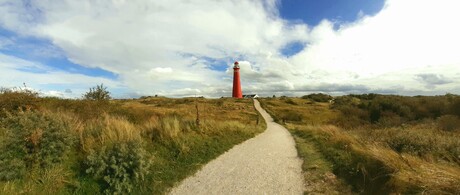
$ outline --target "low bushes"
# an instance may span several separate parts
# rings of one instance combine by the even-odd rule
[[[293,105],[297,105],[297,103],[290,98],[285,98],[285,103],[292,104]]]
[[[88,168],[85,172],[91,175],[96,179],[103,181],[105,184],[105,188],[104,193],[109,194],[125,194],[132,193],[137,183],[145,178],[149,171],[150,161],[149,156],[142,146],[142,143],[135,141],[128,141],[126,142],[118,142],[110,144],[107,146],[105,145],[100,148],[90,151],[86,161]]]
[[[196,171],[203,165],[237,144],[265,130],[265,123],[259,121],[258,116],[253,107],[251,100],[247,99],[236,100],[232,99],[211,100],[202,98],[173,99],[165,98],[153,98],[146,102],[139,100],[74,100],[54,98],[43,98],[24,92],[0,92],[1,113],[0,118],[0,194],[30,193],[57,194],[98,194],[102,193],[113,194],[163,194],[178,182]],[[195,123],[199,112],[200,124]],[[29,102],[23,97],[31,98]]]
[[[132,124],[123,118],[104,115],[103,118],[93,122],[94,125],[88,127],[84,132],[85,142],[83,146],[88,152],[85,163],[87,167],[86,172],[96,179],[104,183],[104,192],[107,194],[120,194],[132,192],[134,186],[148,174],[148,169],[151,163],[151,155],[147,153],[143,146],[143,140],[141,139],[140,130],[136,129]]]
[[[6,117],[6,113],[5,111],[11,112],[15,112],[23,110],[35,110],[39,108],[39,104],[40,100],[38,97],[38,93],[31,90],[26,89],[16,88],[12,89],[0,88],[0,117]]]
[[[71,132],[69,124],[64,121],[58,116],[50,114],[27,111],[14,114],[7,114],[7,117],[1,120],[1,125],[5,134],[3,144],[1,145],[0,162],[0,179],[7,180],[22,178],[27,171],[36,168],[48,168],[62,161],[69,152],[76,140],[74,132]]]
[[[439,129],[447,131],[460,131],[460,118],[456,116],[452,115],[446,115],[439,117],[437,120],[437,124]]]
[[[321,93],[317,93],[315,94],[311,94],[302,96],[302,99],[307,99],[311,100],[315,102],[328,102],[333,99],[332,96],[325,94]]]
[[[392,127],[399,126],[406,123],[416,122],[427,119],[435,119],[439,118],[440,128],[444,130],[451,130],[455,128],[460,128],[453,116],[459,116],[457,107],[460,108],[460,97],[448,94],[444,96],[421,96],[411,97],[397,96],[391,95],[366,94],[362,95],[352,95],[337,97],[334,104],[333,103],[332,108],[340,111],[343,113],[342,117],[336,119],[337,123],[336,124],[346,128],[355,128],[362,124],[371,123],[383,127]],[[350,120],[350,125],[345,122]],[[451,117],[443,117],[448,115]]]

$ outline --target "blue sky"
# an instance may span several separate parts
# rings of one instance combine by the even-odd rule
[[[288,20],[303,22],[313,26],[318,25],[322,20],[327,19],[332,21],[347,22],[352,22],[358,19],[358,15],[361,13],[365,15],[374,15],[382,9],[384,5],[384,0],[285,0],[280,3],[279,9],[281,17]]]
[[[453,51],[458,40],[455,26],[449,25],[457,13],[451,8],[458,4],[453,0],[443,0],[437,3],[429,0],[399,2],[394,0],[266,0],[247,2],[212,2],[192,3],[180,0],[162,3],[144,1],[134,2],[122,1],[78,2],[67,0],[52,5],[46,1],[19,1],[7,0],[0,4],[0,67],[4,77],[0,81],[3,87],[21,86],[23,82],[46,95],[65,97],[78,97],[91,86],[103,83],[111,89],[115,97],[132,97],[157,94],[169,96],[185,96],[197,94],[212,97],[226,96],[231,87],[231,64],[236,60],[241,61],[244,91],[268,95],[275,94],[298,95],[315,92],[327,92],[333,94],[388,92],[405,95],[459,93],[458,81],[460,72],[447,71],[458,65],[460,61]],[[434,15],[430,17],[424,16],[428,7]],[[417,45],[424,42],[424,48]]]

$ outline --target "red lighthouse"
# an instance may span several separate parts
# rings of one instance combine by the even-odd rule
[[[239,63],[236,61],[234,64],[234,68],[233,66],[234,71],[233,86],[233,90],[232,97],[237,98],[242,98],[242,94],[240,78],[239,72],[240,66],[239,68]]]

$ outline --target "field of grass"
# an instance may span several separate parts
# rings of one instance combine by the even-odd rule
[[[31,92],[1,91],[0,96],[0,194],[108,194],[119,193],[142,194],[162,194],[186,177],[194,173],[202,166],[237,144],[254,136],[265,129],[263,118],[256,112],[250,99],[237,100],[228,98],[219,99],[187,98],[174,99],[158,97],[129,100],[74,100],[51,98],[41,98]]]
[[[339,179],[352,187],[352,193],[341,185],[334,187],[342,194],[354,193],[377,194],[399,193],[406,194],[457,194],[460,190],[460,138],[460,127],[457,122],[456,107],[459,101],[456,96],[447,95],[436,97],[415,97],[381,96],[372,97],[364,96],[345,96],[336,98],[335,103],[323,102],[316,102],[309,98],[265,98],[260,100],[261,104],[273,116],[275,120],[287,127],[295,138],[300,156],[304,158],[304,169],[306,173],[319,170],[331,170]],[[318,187],[324,191],[334,191],[326,187]],[[311,156],[321,162],[312,162]],[[312,153],[307,156],[301,153]]]

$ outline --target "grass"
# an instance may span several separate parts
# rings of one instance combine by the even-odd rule
[[[333,164],[328,161],[324,157],[321,153],[310,140],[298,134],[293,134],[299,156],[303,161],[302,167],[303,171],[304,179],[306,182],[306,187],[305,194],[347,194],[351,193],[351,188],[342,180],[337,178],[333,173]]]
[[[229,98],[217,99],[191,98],[172,99],[161,97],[127,100],[94,101],[84,100],[71,100],[52,98],[40,98],[33,94],[21,94],[17,97],[11,92],[1,92],[0,97],[1,103],[10,106],[0,116],[0,148],[3,152],[9,150],[2,144],[9,139],[8,133],[15,124],[8,119],[21,113],[31,113],[44,114],[64,123],[76,141],[65,158],[52,166],[44,168],[34,166],[28,167],[25,175],[17,179],[5,180],[0,181],[0,194],[97,194],[118,192],[136,194],[163,194],[183,179],[195,172],[202,166],[237,144],[251,138],[265,129],[265,123],[259,121],[263,119],[254,109],[252,101],[248,99],[237,100]],[[43,128],[38,131],[31,129],[32,134],[24,136],[39,137],[36,132],[47,132],[48,128]],[[119,171],[126,172],[121,176],[115,173]],[[113,158],[120,160],[114,161],[106,161]],[[139,163],[123,164],[128,161]],[[39,148],[40,143],[33,146]],[[23,105],[30,103],[34,106]]]
[[[381,123],[372,124],[356,120],[362,120],[353,112],[347,115],[337,109],[332,108],[329,103],[319,103],[306,99],[292,98],[287,102],[282,98],[261,99],[261,103],[273,117],[286,126],[295,137],[300,156],[312,156],[312,159],[304,158],[303,170],[310,175],[330,169],[339,179],[343,179],[348,185],[352,186],[353,193],[376,194],[386,194],[391,193],[400,194],[454,194],[460,192],[460,167],[458,163],[459,132],[453,131],[444,131],[437,126],[436,119],[415,120],[398,126],[392,125],[396,123],[386,123],[391,126],[385,126]],[[301,116],[301,120],[293,120],[285,116],[286,111],[294,112]],[[342,193],[348,193],[339,187],[333,187]],[[336,127],[343,122],[347,123],[342,127]],[[419,113],[413,111],[412,116],[417,116]],[[313,162],[318,159],[326,161]],[[314,169],[309,168],[318,164]],[[383,118],[390,115],[386,114]]]

